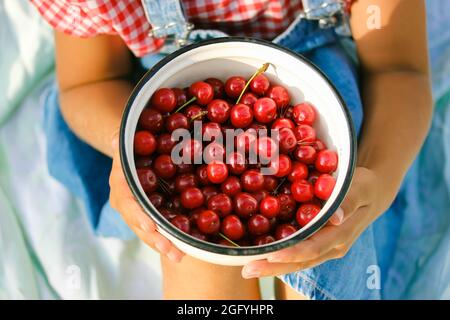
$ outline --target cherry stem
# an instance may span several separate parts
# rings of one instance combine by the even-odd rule
[[[221,233],[218,234],[224,239],[229,242],[233,245],[237,247],[241,247],[239,245],[231,240],[223,234]]]
[[[174,113],[178,113],[180,111],[185,107],[197,99],[195,96],[193,97],[189,100],[186,102],[175,111]]]
[[[236,102],[237,105],[240,101],[243,95],[247,89],[253,79],[257,76],[265,72],[268,68],[271,63],[264,63],[250,78],[247,82],[239,96]]]
[[[279,188],[283,185],[286,180],[286,178],[284,178],[278,185],[273,192],[273,193],[275,196],[278,192]]]
[[[208,111],[203,111],[198,114],[192,117],[190,120],[191,123],[197,119],[203,117],[203,116],[208,114]]]

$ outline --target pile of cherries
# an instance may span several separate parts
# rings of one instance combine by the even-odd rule
[[[313,126],[317,116],[313,106],[306,101],[292,106],[289,93],[283,86],[272,84],[262,72],[255,74],[248,80],[240,76],[232,76],[224,82],[218,79],[212,78],[192,83],[189,88],[159,88],[153,95],[140,116],[134,139],[135,164],[140,182],[150,201],[174,226],[196,238],[228,246],[256,246],[270,243],[287,237],[306,225],[318,214],[324,203],[330,196],[335,185],[333,174],[337,167],[338,159],[337,153],[331,150],[317,137]],[[180,127],[191,131],[195,121],[201,121],[203,138],[206,142],[193,139],[183,147],[183,152],[188,151],[192,154],[205,152],[216,160],[206,164],[174,163],[171,156],[172,149],[179,143],[170,134]],[[216,141],[217,133],[236,128],[245,130],[235,138],[236,149],[246,151],[226,153],[224,146]],[[266,164],[248,162],[251,149],[261,156],[277,151],[280,155]],[[268,132],[272,129],[277,130],[277,140],[268,135],[258,135],[259,129]],[[272,175],[263,175],[260,170],[264,167],[274,168]]]

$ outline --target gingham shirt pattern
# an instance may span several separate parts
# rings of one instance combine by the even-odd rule
[[[134,54],[139,57],[158,50],[163,44],[164,40],[151,37],[148,34],[151,29],[140,0],[31,0],[41,14],[54,29],[70,35],[87,38],[100,34],[110,34],[119,35]],[[250,36],[266,39],[272,39],[285,30],[302,10],[301,0],[182,0],[188,20],[194,23],[196,28],[207,29],[218,29],[231,35]]]

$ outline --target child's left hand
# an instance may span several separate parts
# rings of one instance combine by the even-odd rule
[[[249,278],[280,275],[314,267],[327,261],[344,257],[354,242],[365,229],[373,222],[376,217],[384,211],[384,205],[381,205],[377,198],[380,193],[381,188],[379,180],[376,174],[371,170],[362,167],[358,167],[355,172],[354,178],[349,192],[340,209],[337,210],[330,220],[329,223],[309,238],[296,245],[271,254],[266,260],[253,261],[245,266],[242,271],[243,278]]]

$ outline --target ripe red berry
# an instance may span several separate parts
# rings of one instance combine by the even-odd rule
[[[200,104],[201,105],[206,105],[213,100],[214,96],[214,92],[213,87],[209,84],[205,82],[201,81],[197,81],[199,82],[194,82],[189,88],[189,92],[191,96],[196,97],[196,103]]]
[[[157,178],[153,170],[149,169],[137,169],[138,178],[143,189],[147,194],[154,192],[157,188],[158,186],[157,182]]]
[[[172,88],[173,93],[174,92],[176,99],[177,103],[176,103],[178,107],[182,106],[185,102],[186,104],[187,98],[186,91],[182,89],[178,88]]]
[[[257,237],[254,241],[254,245],[256,246],[260,246],[264,245],[269,244],[276,241],[274,237],[270,235],[264,235]]]
[[[315,184],[314,185],[314,192],[316,197],[322,200],[328,200],[332,193],[336,183],[336,181],[334,177],[328,174],[323,174],[318,177],[318,178]]]
[[[215,161],[223,161],[225,156],[225,150],[224,146],[216,142],[212,142],[204,148],[203,153],[203,157],[205,162],[208,163]]]
[[[329,173],[333,172],[337,169],[338,161],[338,157],[336,152],[327,149],[319,152],[315,161],[315,166],[318,171],[322,173]]]
[[[258,95],[264,95],[267,90],[269,89],[270,85],[269,79],[264,75],[263,74],[259,74],[250,82],[249,86],[251,91]]]
[[[230,197],[222,193],[223,194],[218,194],[213,196],[208,200],[207,204],[207,208],[215,212],[222,218],[232,213],[233,207],[232,201]]]
[[[196,170],[196,175],[201,185],[207,185],[211,184],[211,183],[208,178],[207,171],[207,165],[200,165]]]
[[[197,226],[199,230],[205,234],[213,234],[218,232],[220,228],[220,219],[218,215],[213,211],[209,210],[203,210],[199,215],[197,221]]]
[[[199,106],[197,105],[191,105],[185,109],[184,112],[185,116],[187,117],[189,121],[193,121],[192,120],[194,117],[196,121],[202,121],[204,118],[204,116],[200,114],[205,111]]]
[[[292,130],[294,130],[295,126],[291,119],[285,118],[277,118],[273,123],[271,127],[274,131],[275,130],[283,128],[288,128]]]
[[[311,146],[307,145],[299,145],[295,151],[294,156],[297,160],[306,164],[312,164],[316,161],[317,153],[315,149]]]
[[[148,131],[138,131],[135,133],[134,140],[134,152],[138,155],[143,156],[147,156],[152,154],[156,150],[157,146],[157,142],[153,134]]]
[[[297,230],[293,225],[287,224],[282,224],[277,227],[275,233],[275,238],[276,240],[280,240],[288,237],[296,232]]]
[[[212,122],[208,122],[208,123],[202,125],[202,136],[204,141],[216,141],[214,140],[219,139],[222,137],[222,133],[221,126],[217,123]]]
[[[152,203],[155,208],[159,208],[163,206],[165,204],[165,200],[163,196],[159,193],[157,192],[155,192],[148,195],[148,197],[149,201]]]
[[[244,172],[241,176],[241,183],[243,190],[250,192],[256,192],[262,190],[264,187],[264,177],[259,170],[252,169]]]
[[[293,161],[292,169],[291,173],[288,175],[288,179],[290,182],[294,182],[296,180],[304,180],[308,178],[308,168],[304,163],[295,161],[294,163]]]
[[[142,112],[139,118],[139,125],[144,129],[149,131],[153,133],[157,133],[161,131],[163,129],[164,125],[164,121],[161,113],[158,111],[154,109],[149,108],[145,108]]]
[[[296,123],[298,125],[302,124],[306,124],[311,126],[314,122],[316,117],[316,113],[313,106],[309,103],[305,102],[298,104],[293,107],[293,111],[292,118]]]
[[[220,98],[222,98],[224,94],[224,83],[220,80],[216,78],[209,78],[205,80],[205,82],[211,85],[213,89],[215,99]]]
[[[185,208],[190,209],[194,209],[199,207],[203,205],[204,201],[204,197],[203,194],[201,190],[195,187],[191,187],[186,189],[181,192],[181,203]]]
[[[198,239],[203,241],[207,241],[207,239],[208,239],[206,235],[200,232],[198,229],[194,228],[193,228],[190,233],[190,235]]]
[[[248,105],[240,103],[232,107],[231,112],[230,119],[233,126],[237,128],[244,128],[248,126],[252,123],[253,119],[253,111]]]
[[[170,154],[173,148],[177,143],[178,142],[173,139],[171,134],[164,133],[160,135],[159,135],[157,139],[157,152],[160,154]]]
[[[246,80],[242,77],[238,76],[233,76],[228,79],[225,84],[225,91],[227,95],[231,98],[238,98],[241,93],[243,90],[246,84]]]
[[[274,100],[278,108],[283,108],[288,105],[290,101],[290,97],[289,94],[285,88],[281,86],[273,86],[267,91],[266,96]]]
[[[274,159],[270,162],[271,174],[275,176],[280,178],[289,175],[292,169],[292,165],[291,160],[288,156],[284,154],[280,154],[279,157]]]
[[[298,126],[294,129],[294,133],[298,141],[303,142],[314,142],[316,139],[316,132],[311,126],[304,124]]]
[[[147,156],[142,156],[140,157],[135,157],[135,164],[136,168],[149,168],[152,166],[153,162],[153,157]]]
[[[165,127],[166,125],[166,130],[170,133],[177,129],[184,129],[188,130],[190,126],[188,118],[184,115],[180,113],[175,113],[170,115],[166,118]]]
[[[237,194],[234,198],[234,208],[237,215],[243,218],[247,218],[256,213],[258,209],[258,201],[251,195],[247,193],[243,192]]]
[[[326,144],[322,141],[318,139],[312,144],[312,145],[314,149],[318,152],[322,151],[323,150],[327,149]]]
[[[238,178],[234,176],[229,176],[221,185],[221,189],[223,193],[229,196],[233,196],[240,192],[241,192],[241,184],[239,178]]]
[[[298,202],[308,202],[312,200],[314,196],[314,189],[312,185],[306,180],[296,180],[292,183],[291,188],[291,190],[293,198]]]
[[[302,227],[306,226],[320,211],[321,209],[319,206],[311,203],[306,203],[308,204],[302,204],[298,209],[296,215],[296,219],[298,224]]]
[[[177,170],[177,174],[182,175],[182,174],[193,173],[194,169],[193,165],[191,164],[179,163],[181,164],[176,164]]]
[[[240,103],[247,105],[251,107],[253,107],[254,103],[259,99],[252,93],[250,93],[248,92],[243,95],[240,101]]]
[[[278,146],[272,138],[268,137],[261,137],[257,139],[256,146],[256,153],[259,157],[260,159],[266,163],[271,159],[276,157],[278,153]]]
[[[280,203],[279,201],[276,197],[270,196],[267,197],[261,200],[260,205],[260,213],[267,218],[273,218],[277,216],[279,214],[280,210]]]
[[[223,219],[222,224],[221,230],[224,235],[228,238],[233,241],[239,240],[243,237],[245,233],[245,229],[239,217],[235,215],[228,215]]]
[[[227,157],[227,162],[230,173],[238,175],[243,173],[246,169],[246,167],[245,158],[243,154],[236,152],[231,152]]]
[[[250,234],[258,236],[267,233],[270,229],[270,223],[268,219],[264,216],[259,214],[257,214],[250,217],[247,224],[248,230]]]
[[[202,192],[204,196],[205,202],[206,204],[210,198],[218,194],[219,194],[219,190],[216,186],[210,185],[202,187]]]
[[[190,223],[188,217],[184,215],[176,215],[171,221],[172,224],[180,230],[184,232],[189,234],[190,232]]]
[[[252,148],[252,151],[256,142],[257,138],[255,130],[251,129],[249,129],[246,131],[241,133],[236,136],[236,147],[239,152],[243,152],[248,153]]]
[[[258,122],[264,123],[268,123],[273,121],[276,118],[277,114],[277,106],[274,100],[270,98],[266,97],[264,97],[259,99],[254,103],[253,108],[254,116]]]
[[[179,214],[178,213],[171,209],[167,208],[160,208],[159,211],[162,216],[166,219],[170,221],[175,217]]]
[[[176,171],[176,167],[173,163],[171,158],[170,155],[163,154],[163,155],[158,156],[155,160],[153,166],[154,171],[158,177],[165,179],[167,179],[171,178],[175,175]]]
[[[295,150],[297,146],[297,140],[293,132],[290,128],[285,127],[280,129],[279,128],[278,136],[279,146],[280,152],[287,154]]]
[[[180,175],[175,178],[175,190],[179,193],[180,193],[186,189],[189,188],[198,186],[198,181],[197,177],[193,174],[191,173],[187,173],[189,174],[184,174]]]
[[[273,192],[277,187],[279,182],[277,178],[273,176],[269,175],[264,175],[264,188],[266,191]]]
[[[207,174],[209,181],[216,184],[221,183],[228,177],[228,171],[227,166],[223,162],[217,161],[213,161],[207,165]]]
[[[173,111],[177,104],[177,99],[172,89],[165,88],[161,88],[157,90],[156,90],[152,96],[151,99],[151,104],[153,107],[159,111],[164,113]]]
[[[220,99],[216,99],[207,104],[207,116],[210,121],[218,123],[223,123],[227,121],[230,116],[231,110],[231,108],[229,104],[224,100]]]

